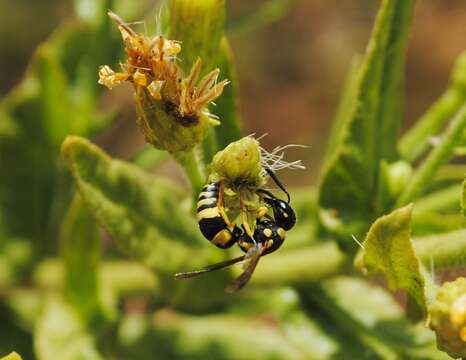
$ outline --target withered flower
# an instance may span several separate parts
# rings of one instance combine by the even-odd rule
[[[218,121],[208,111],[207,106],[221,94],[228,80],[217,82],[219,75],[219,70],[215,69],[200,79],[202,67],[202,62],[199,58],[193,66],[189,75],[185,78],[178,63],[177,55],[181,52],[181,42],[174,40],[169,40],[160,35],[152,37],[137,33],[117,15],[109,11],[109,16],[116,22],[121,33],[127,57],[125,62],[121,64],[122,72],[116,72],[106,65],[101,66],[99,70],[99,83],[111,89],[125,81],[131,82],[135,90],[135,101],[138,118],[137,122],[147,141],[157,148],[172,152],[187,151],[203,140],[206,135],[209,126],[218,125]]]

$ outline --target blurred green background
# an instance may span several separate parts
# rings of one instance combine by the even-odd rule
[[[269,134],[262,142],[269,148],[279,144],[296,143],[310,145],[310,151],[306,151],[304,161],[308,169],[303,176],[292,176],[287,181],[293,184],[307,184],[316,178],[321,161],[324,143],[334,114],[342,84],[353,55],[364,51],[379,2],[374,0],[290,0],[272,1],[250,0],[227,0],[227,30],[233,49],[239,77],[240,103],[244,121],[243,133]],[[453,62],[465,46],[466,2],[462,0],[424,0],[417,3],[408,51],[405,108],[405,127],[419,117],[446,87]],[[4,94],[20,80],[30,56],[38,43],[46,39],[58,24],[72,16],[72,1],[42,0],[20,0],[14,1],[0,0],[0,95]],[[131,90],[129,86],[106,94],[103,106],[108,109],[112,104],[125,102],[124,115],[96,141],[113,155],[124,158],[143,145],[143,139],[138,132],[134,120],[134,108],[129,94]],[[154,20],[159,1],[145,1],[144,7]],[[290,158],[303,156],[302,152],[290,152]],[[259,8],[261,17],[250,18]]]
[[[405,347],[416,352],[414,329],[410,327],[401,310],[386,291],[355,278],[334,278],[316,286],[311,284],[299,293],[289,286],[242,293],[238,304],[231,298],[218,306],[223,294],[211,295],[213,313],[229,306],[227,314],[198,315],[210,306],[199,284],[218,290],[222,286],[201,281],[194,283],[202,297],[192,300],[192,308],[178,298],[170,299],[170,305],[181,303],[179,314],[163,307],[165,293],[150,297],[138,293],[150,293],[162,282],[146,269],[118,254],[109,233],[96,229],[94,222],[76,199],[61,228],[61,221],[71,197],[72,182],[68,171],[59,160],[59,147],[65,135],[77,129],[117,159],[131,159],[146,143],[136,126],[132,89],[128,84],[109,91],[98,87],[97,108],[106,114],[114,112],[119,116],[105,128],[95,124],[79,127],[81,118],[70,112],[70,119],[63,118],[60,105],[49,125],[47,111],[59,104],[47,84],[47,76],[53,77],[53,62],[46,64],[48,48],[39,53],[46,66],[43,83],[44,95],[53,97],[41,114],[44,128],[57,126],[57,132],[35,134],[34,120],[29,118],[16,129],[4,129],[7,147],[10,134],[23,157],[32,163],[30,167],[16,160],[14,150],[0,160],[0,177],[10,170],[13,175],[4,178],[14,193],[7,194],[5,204],[18,207],[0,215],[9,216],[0,253],[11,268],[0,269],[0,295],[5,295],[0,305],[2,337],[0,347],[21,350],[25,359],[33,358],[31,332],[51,334],[55,341],[62,332],[86,344],[88,333],[72,327],[75,321],[63,304],[52,299],[48,312],[42,310],[42,290],[55,290],[72,283],[79,289],[68,297],[88,300],[86,291],[95,296],[97,286],[80,277],[79,270],[90,268],[90,278],[100,276],[104,306],[116,313],[104,314],[110,318],[122,315],[117,326],[99,328],[102,319],[89,317],[88,329],[100,335],[95,339],[100,350],[117,358],[144,358],[153,350],[180,351],[171,358],[183,358],[183,351],[189,354],[220,354],[216,358],[222,358],[222,344],[231,344],[232,358],[241,359],[245,351],[229,333],[230,327],[246,330],[241,339],[260,337],[256,351],[266,353],[263,358],[284,359],[297,348],[325,355],[330,352],[335,359],[354,358],[363,352],[366,359],[390,357],[374,357],[373,348],[383,354],[394,342],[404,353]],[[239,79],[239,99],[243,122],[242,134],[270,134],[261,141],[267,149],[290,143],[309,145],[308,150],[296,149],[288,152],[289,160],[302,159],[308,170],[301,172],[283,172],[286,185],[308,185],[316,182],[327,138],[346,74],[355,54],[364,52],[380,1],[356,0],[227,0],[226,32],[231,42]],[[454,61],[465,47],[466,2],[462,0],[418,0],[408,49],[404,103],[404,129],[418,119],[446,87]],[[0,96],[5,95],[20,82],[33,52],[61,24],[75,21],[72,1],[0,1]],[[335,244],[318,228],[315,189],[299,189],[293,203],[302,221],[289,237],[288,251],[301,252],[297,247],[317,242],[318,251],[310,261],[304,249],[300,263],[326,261],[327,250],[339,254]],[[147,27],[152,30],[160,1],[118,1],[120,6],[135,10],[124,12],[128,21],[145,18]],[[155,171],[188,184],[178,165],[165,157]],[[102,243],[103,260],[98,266],[98,249],[83,260],[88,249],[87,240],[97,248]],[[457,222],[447,224],[439,217],[436,232],[457,230]],[[196,250],[225,255],[203,240]],[[455,188],[453,204],[446,204],[457,221],[459,205]],[[94,310],[91,295],[90,304],[72,304],[86,315]],[[284,268],[295,260],[282,251],[283,256],[275,258]],[[77,72],[72,71],[69,92],[79,88]],[[97,65],[91,67],[91,87],[97,88]],[[170,294],[173,271],[167,268],[164,275],[170,281],[164,285]],[[199,237],[194,219],[188,218],[189,231]],[[34,339],[36,348],[56,349],[38,339]],[[152,337],[143,337],[152,319],[155,324]],[[165,210],[178,206],[178,198],[172,196]],[[67,267],[65,276],[61,263],[54,258],[58,253]],[[108,339],[123,339],[117,350]],[[434,348],[431,332],[425,343]],[[118,301],[133,290],[137,295]],[[75,236],[69,229],[85,229]],[[211,347],[198,352],[199,343]],[[55,358],[44,351],[39,358]],[[144,31],[144,25],[134,24],[137,31]],[[145,310],[160,309],[149,317]],[[75,3],[92,4],[93,0],[80,0]],[[32,200],[20,181],[28,185]],[[169,242],[167,248],[171,251],[177,242]],[[45,320],[37,322],[38,309]],[[176,338],[171,327],[181,329]],[[337,346],[339,342],[350,345],[343,349]],[[411,354],[413,359],[431,358]],[[357,306],[369,311],[360,314]],[[116,58],[100,59],[115,63]],[[332,337],[323,337],[324,332],[332,333]],[[92,120],[101,121],[98,113]],[[95,67],[95,84],[92,78]]]

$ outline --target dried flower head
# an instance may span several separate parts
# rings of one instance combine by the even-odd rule
[[[109,16],[116,22],[121,33],[127,57],[125,62],[121,64],[122,72],[116,72],[106,65],[101,66],[99,70],[99,83],[111,89],[125,81],[132,83],[135,89],[135,99],[138,116],[138,123],[148,142],[158,148],[172,152],[188,150],[204,139],[209,126],[219,124],[208,111],[207,106],[221,94],[228,80],[218,82],[219,70],[215,69],[200,79],[202,67],[202,62],[199,58],[193,66],[189,75],[184,78],[176,56],[181,52],[181,42],[174,40],[169,40],[160,35],[152,37],[137,33],[117,15],[109,11]]]

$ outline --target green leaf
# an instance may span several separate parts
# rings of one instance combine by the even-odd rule
[[[68,89],[69,85],[66,76],[55,55],[52,48],[49,45],[45,44],[38,48],[34,58],[31,71],[36,75],[39,83],[39,99],[42,109],[42,116],[45,121],[45,128],[49,141],[53,146],[58,147],[69,132],[73,122],[67,121],[71,107],[68,97]]]
[[[227,21],[226,28],[228,35],[235,36],[242,35],[262,28],[268,25],[279,21],[282,19],[294,9],[298,1],[294,0],[267,0],[262,2],[254,9],[250,10],[245,14],[237,18]]]
[[[130,164],[117,160],[113,160],[100,149],[83,138],[70,136],[63,143],[62,151],[85,202],[105,227],[115,236],[119,246],[128,254],[152,266],[158,267],[167,266],[180,266],[179,261],[183,261],[181,254],[186,254],[186,249],[181,243],[194,244],[200,241],[200,236],[195,222],[183,207],[187,195],[184,191],[168,181],[152,177]]]
[[[421,164],[414,174],[397,201],[397,206],[402,206],[415,199],[421,194],[432,181],[435,174],[442,164],[448,161],[452,155],[454,148],[460,143],[463,132],[466,130],[466,106],[463,106],[452,120],[442,136],[442,137],[438,145],[433,149],[425,160]]]
[[[335,152],[340,144],[344,139],[347,124],[350,119],[352,108],[356,93],[359,77],[359,71],[361,64],[361,57],[357,55],[353,57],[353,58],[344,83],[336,112],[328,138],[326,145],[326,149],[324,159],[324,165],[333,157]]]
[[[98,284],[98,276],[97,272],[100,255],[100,235],[98,227],[95,221],[84,204],[79,194],[76,194],[63,221],[60,232],[60,237],[61,253],[65,266],[65,297],[76,310],[85,322],[92,320],[99,313]]]
[[[299,349],[292,344],[283,335],[282,331],[264,321],[246,316],[238,316],[225,314],[215,315],[191,316],[162,310],[156,313],[153,318],[153,335],[150,341],[167,359],[175,359],[185,356],[202,359],[301,359],[305,358]]]
[[[362,245],[363,249],[356,260],[356,266],[370,272],[381,272],[385,277],[391,289],[403,289],[407,291],[408,297],[416,305],[416,309],[423,318],[426,314],[426,299],[424,291],[425,285],[425,280],[421,273],[419,261],[413,249],[410,232],[411,232],[411,223],[412,205],[408,205],[378,219],[374,223],[370,228],[368,233]]]
[[[324,242],[326,243],[294,249],[287,251],[283,250],[272,255],[262,258],[251,281],[252,284],[263,284],[268,285],[272,284],[293,285],[305,285],[332,276],[345,270],[348,264],[348,259],[339,249],[337,245],[333,242]]]
[[[416,160],[428,149],[430,138],[438,133],[446,121],[452,117],[464,104],[466,100],[466,52],[463,52],[458,58],[452,72],[449,86],[442,96],[440,97],[402,138],[399,143],[399,148],[401,156],[405,159],[412,162]]]
[[[440,234],[418,237],[413,240],[414,247],[419,258],[427,267],[434,266],[433,270],[451,267],[460,267],[466,265],[466,229],[462,229]]]
[[[96,27],[100,25],[105,21],[104,18],[106,18],[108,9],[112,9],[114,1],[112,0],[75,0],[74,3],[75,12],[79,19]]]
[[[224,259],[225,254],[209,244],[202,236],[195,220],[190,213],[191,203],[186,192],[172,182],[151,176],[133,165],[122,161],[112,159],[100,149],[83,138],[71,136],[64,141],[62,151],[85,203],[103,226],[110,232],[119,248],[127,255],[147,265],[157,272],[163,290],[159,297],[174,306],[198,310],[208,308],[213,303],[224,303],[226,294],[222,291],[229,277],[229,272],[219,272],[211,275],[211,281],[200,279],[189,281],[175,281],[174,276],[175,272],[192,270]],[[215,288],[215,293],[206,298],[205,293],[212,293]]]
[[[137,153],[135,154],[131,161],[132,163],[141,168],[149,170],[153,168],[158,165],[167,158],[168,155],[167,152],[158,150],[153,147],[153,146],[147,145]]]
[[[365,55],[360,66],[354,96],[340,144],[336,148],[334,153],[324,169],[319,201],[323,208],[336,210],[338,218],[345,223],[354,222],[350,227],[354,233],[361,235],[368,220],[374,216],[374,195],[377,190],[377,176],[381,159],[394,160],[396,153],[396,140],[398,136],[400,120],[400,96],[406,40],[414,5],[413,0],[384,0],[381,5],[374,30]],[[338,236],[345,248],[354,247],[350,231]]]
[[[462,197],[461,204],[465,218],[466,218],[466,179],[463,183],[463,192]]]
[[[361,279],[344,276],[340,276],[324,281],[318,286],[300,291],[304,303],[310,307],[311,314],[316,312],[315,305],[321,309],[320,313],[324,313],[330,317],[329,321],[333,324],[338,323],[338,327],[344,340],[343,344],[348,343],[347,347],[352,347],[361,344],[369,354],[359,355],[354,358],[380,359],[447,359],[444,355],[436,350],[434,334],[427,329],[424,324],[412,325],[407,321],[400,306],[387,291]]]
[[[229,43],[226,37],[223,37],[221,41],[218,55],[217,66],[219,67],[221,76],[231,81],[225,88],[221,96],[216,101],[216,106],[212,107],[211,111],[220,118],[221,124],[214,128],[217,147],[215,151],[223,149],[229,144],[237,140],[241,137],[240,117],[237,98],[238,82],[236,71],[234,64],[233,57]],[[207,158],[206,163],[210,162]]]
[[[68,360],[102,360],[103,358],[98,352],[96,348],[91,334],[87,332],[79,317],[70,306],[63,301],[57,298],[50,298],[46,304],[40,319],[39,319],[34,333],[35,343],[35,354],[39,360],[59,359]]]
[[[61,142],[68,133],[87,134],[94,132],[112,118],[95,113],[95,105],[98,87],[96,76],[97,61],[105,53],[118,50],[116,32],[112,38],[107,31],[96,31],[80,23],[62,25],[41,45],[33,56],[23,81],[0,101],[0,160],[4,168],[9,169],[0,176],[0,212],[5,213],[5,223],[9,234],[29,239],[34,244],[36,256],[55,254],[58,227],[70,198],[70,180],[68,174],[62,170],[63,164],[57,160]],[[16,166],[19,162],[24,166]]]
[[[456,184],[451,186],[443,188],[437,191],[425,195],[416,202],[416,206],[415,211],[424,212],[442,212],[444,213],[450,211],[456,214],[458,211],[458,196],[461,195],[461,185]]]
[[[463,216],[457,210],[457,214],[441,214],[437,212],[424,212],[415,210],[413,214],[412,225],[412,231],[415,236],[425,236],[435,234],[439,234],[455,230],[463,226],[464,222]]]
[[[171,0],[168,2],[169,20],[169,38],[182,41],[182,49],[181,56],[183,60],[181,65],[185,73],[189,73],[191,67],[199,56],[203,61],[204,66],[202,70],[204,74],[216,67],[215,61],[217,58],[220,44],[223,34],[225,15],[225,0]]]

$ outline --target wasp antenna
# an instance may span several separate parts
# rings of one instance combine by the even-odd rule
[[[194,277],[210,272],[222,269],[235,264],[239,262],[243,261],[245,256],[244,255],[239,257],[228,260],[207,266],[207,267],[201,269],[188,272],[184,272],[178,273],[175,274],[175,279],[186,279]]]
[[[290,203],[290,196],[288,192],[272,170],[270,168],[266,167],[265,166],[265,170],[269,175],[272,179],[277,185],[287,196],[287,202]]]

